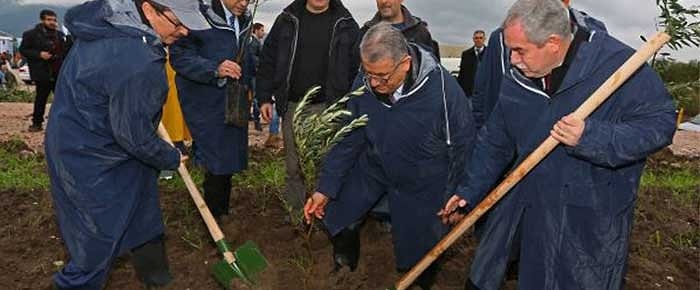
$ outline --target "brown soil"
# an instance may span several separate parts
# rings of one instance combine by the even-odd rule
[[[362,254],[359,267],[356,272],[345,275],[329,275],[332,267],[331,247],[324,233],[319,231],[314,233],[309,244],[304,238],[305,232],[285,222],[286,213],[281,207],[274,194],[247,191],[234,187],[233,217],[223,222],[222,228],[234,248],[247,240],[255,241],[270,262],[270,267],[262,276],[260,285],[252,289],[311,289],[384,289],[399,278],[394,269],[391,236],[372,220],[368,221],[362,231]],[[626,289],[697,289],[700,285],[700,255],[698,251],[700,236],[700,205],[696,199],[689,205],[671,197],[673,193],[657,189],[640,191],[632,239]],[[51,276],[59,267],[55,263],[68,261],[68,257],[58,233],[50,194],[46,192],[0,192],[0,257],[0,289],[40,289],[48,285]],[[175,281],[164,289],[220,289],[209,272],[209,266],[220,259],[191,200],[186,192],[163,192],[161,200],[167,231],[167,249]],[[445,255],[435,289],[463,289],[464,280],[476,243],[472,237],[465,237]],[[127,256],[116,261],[106,289],[143,289],[136,278]],[[648,164],[651,169],[682,166],[700,170],[700,160],[677,157],[666,151],[655,156]],[[254,150],[251,155],[257,162],[270,157],[270,153]],[[673,243],[674,237],[689,233],[689,242]],[[515,289],[516,281],[509,281],[504,288]]]

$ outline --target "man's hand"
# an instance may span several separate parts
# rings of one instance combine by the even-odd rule
[[[273,111],[272,113],[273,108],[271,103],[265,103],[261,105],[260,110],[261,115],[262,119],[266,122],[270,122],[271,118],[272,120]]]
[[[328,197],[322,193],[316,191],[307,201],[304,207],[304,214],[307,224],[311,224],[312,218],[314,217],[320,219],[324,218],[325,212],[325,207],[328,202]]]
[[[437,214],[441,219],[444,224],[452,221],[453,222],[460,220],[462,218],[458,215],[456,216],[452,214],[460,207],[465,207],[468,205],[467,201],[463,199],[456,195],[453,195],[447,202],[443,208]]]
[[[219,77],[229,77],[233,79],[239,79],[241,76],[241,67],[236,63],[232,61],[228,60],[224,60],[218,67],[217,71]]]
[[[44,60],[48,60],[52,58],[54,56],[50,53],[45,51],[41,51],[39,57],[40,55],[40,58]]]
[[[585,123],[584,121],[574,117],[572,115],[568,115],[561,119],[553,128],[550,132],[551,136],[560,142],[568,146],[573,147],[579,144],[580,139],[584,131],[585,127]]]

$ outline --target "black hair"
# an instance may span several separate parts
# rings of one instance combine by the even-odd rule
[[[485,37],[485,31],[483,30],[478,30],[474,31],[473,35],[480,34],[484,35]]]
[[[54,11],[46,9],[40,12],[40,19],[43,20],[44,20],[44,18],[48,16],[52,16],[56,17],[57,15]]]
[[[258,31],[260,29],[264,28],[264,25],[261,23],[257,22],[253,24],[252,29],[254,31]]]
[[[162,13],[168,9],[167,7],[150,0],[134,0],[134,5],[135,3],[138,12],[141,19],[142,23],[150,27],[151,27],[150,23],[146,18],[142,8],[142,4],[145,3],[149,3],[158,13]]]

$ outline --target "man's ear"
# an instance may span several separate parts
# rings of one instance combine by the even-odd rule
[[[563,40],[561,36],[555,34],[551,34],[547,39],[545,43],[545,47],[553,53],[559,53],[562,48],[563,42]]]
[[[410,68],[412,60],[412,57],[409,55],[406,55],[402,61],[401,66],[401,70],[404,72],[408,72]]]

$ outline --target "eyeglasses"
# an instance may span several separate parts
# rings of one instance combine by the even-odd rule
[[[386,85],[396,72],[397,71],[399,66],[404,62],[406,58],[404,58],[396,64],[390,73],[389,73],[385,76],[380,76],[369,74],[371,73],[364,72],[364,79],[368,84],[371,83],[371,80],[376,80],[379,84],[380,85]]]
[[[175,29],[177,29],[185,26],[178,20],[179,21],[174,20],[165,13],[166,11],[170,11],[170,9],[164,6],[157,3],[151,2],[153,1],[148,1],[157,13],[161,15],[165,18],[173,25]]]

